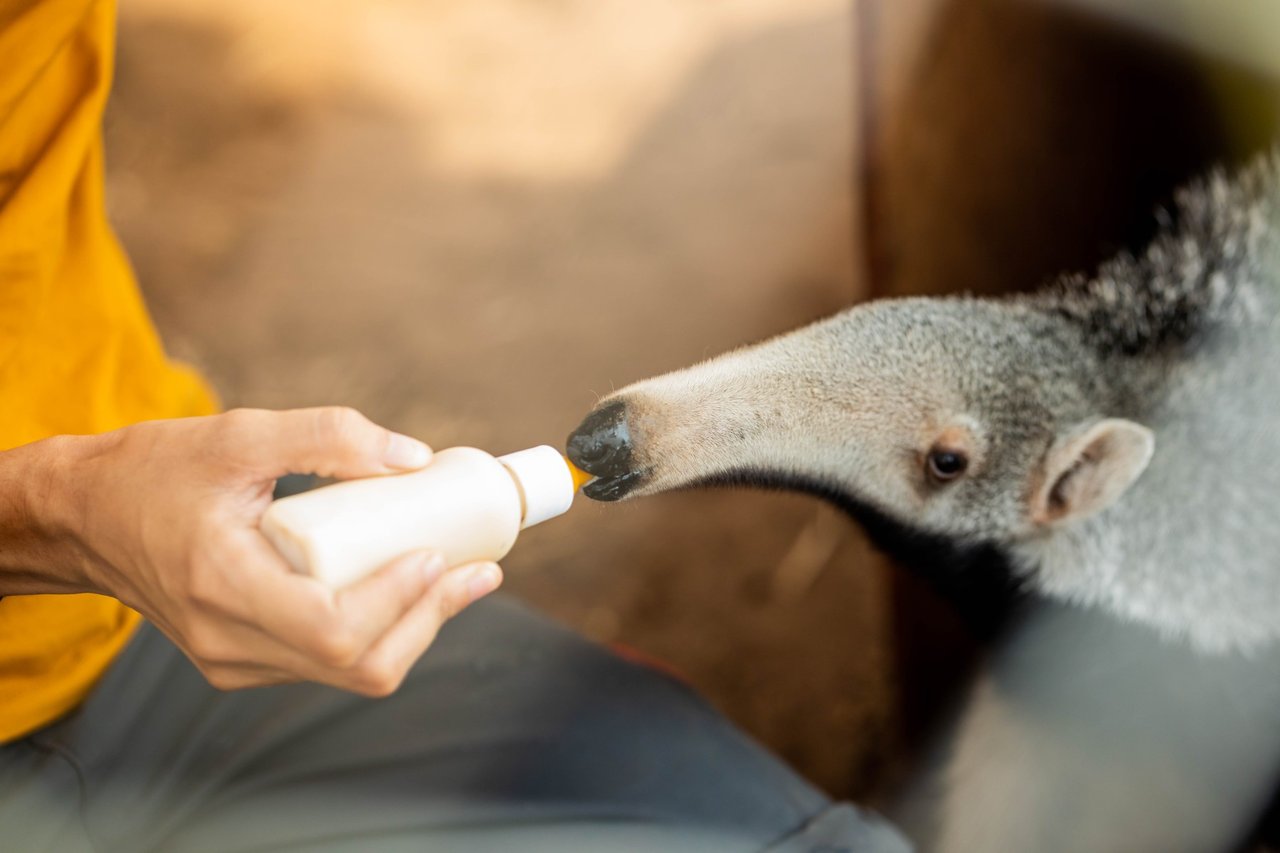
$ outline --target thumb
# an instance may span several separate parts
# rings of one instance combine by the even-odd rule
[[[415,439],[378,426],[354,409],[343,407],[324,407],[273,412],[265,411],[257,413],[263,420],[255,441],[264,468],[274,477],[288,473],[313,473],[324,477],[353,478],[401,472],[421,468],[431,460],[432,451],[427,445]]]

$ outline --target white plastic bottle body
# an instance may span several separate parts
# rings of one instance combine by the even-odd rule
[[[479,560],[498,560],[510,551],[522,527],[524,501],[521,486],[512,471],[497,458],[475,448],[457,447],[437,452],[428,466],[419,471],[339,483],[275,501],[263,516],[260,529],[295,570],[306,573],[335,588],[352,583],[403,554],[420,548],[440,552],[449,567]]]

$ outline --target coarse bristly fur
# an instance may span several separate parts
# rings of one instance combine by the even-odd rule
[[[1039,589],[1077,601],[1101,604],[1120,614],[1153,624],[1167,634],[1187,636],[1203,650],[1252,649],[1280,638],[1280,531],[1275,508],[1280,492],[1280,158],[1274,151],[1230,178],[1221,169],[1177,194],[1174,222],[1138,258],[1120,257],[1104,265],[1093,278],[1068,277],[1031,302],[1079,327],[1105,381],[1097,400],[1111,399],[1111,409],[1151,426],[1158,451],[1132,491],[1105,513],[1015,546]]]
[[[888,522],[921,541],[946,543],[952,551],[1003,554],[1032,592],[1102,608],[1210,652],[1257,649],[1280,640],[1280,365],[1280,154],[1271,151],[1233,175],[1219,170],[1181,190],[1170,210],[1158,213],[1162,231],[1140,255],[1114,258],[1090,276],[1068,275],[1030,296],[1005,299],[917,298],[868,303],[779,338],[625,388],[601,402],[597,410],[619,411],[627,452],[592,457],[582,429],[570,439],[570,456],[600,478],[586,493],[604,499],[649,494],[698,483],[731,481],[799,487],[825,495],[861,517]],[[938,449],[959,451],[968,465],[959,477],[942,479],[929,469]]]

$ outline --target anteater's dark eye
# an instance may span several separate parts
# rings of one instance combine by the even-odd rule
[[[955,450],[935,449],[931,450],[927,458],[927,469],[929,474],[933,479],[943,482],[952,480],[964,473],[968,465],[968,458],[962,453]]]

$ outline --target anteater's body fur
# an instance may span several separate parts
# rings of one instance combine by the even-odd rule
[[[1009,633],[939,756],[936,778],[914,785],[911,811],[926,849],[950,851],[1227,850],[1246,832],[1280,771],[1280,157],[1272,152],[1232,176],[1219,170],[1187,187],[1159,217],[1160,233],[1141,254],[1117,257],[1091,275],[1069,275],[1032,295],[998,300],[959,298],[876,301],[760,345],[624,389],[600,404],[627,440],[624,454],[581,460],[602,477],[587,493],[611,500],[707,482],[774,484],[817,492],[846,507],[916,563],[963,555],[967,573],[1002,562],[1044,605]],[[948,452],[967,463],[959,475],[937,469]]]

